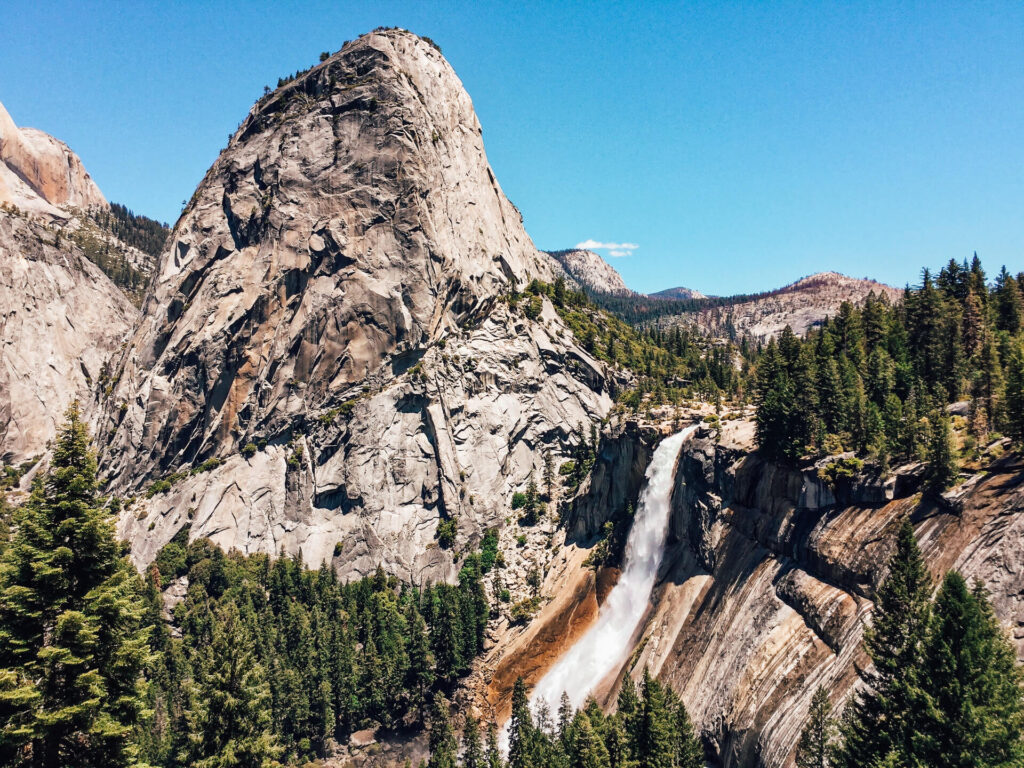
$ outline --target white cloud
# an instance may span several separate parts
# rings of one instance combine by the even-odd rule
[[[586,250],[610,250],[609,255],[617,258],[630,255],[635,250],[639,248],[639,244],[627,242],[620,243],[612,242],[602,242],[591,239],[589,239],[577,244],[574,248]]]

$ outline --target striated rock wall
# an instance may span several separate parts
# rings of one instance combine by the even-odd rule
[[[98,394],[106,387],[110,360],[117,354],[139,314],[122,293],[95,265],[88,261],[63,230],[23,216],[0,211],[0,460],[13,465],[44,453],[68,405],[77,398],[89,414],[95,414]]]
[[[1024,653],[1024,461],[1011,455],[948,495],[941,504],[922,500],[913,492],[915,468],[911,466],[889,479],[868,476],[835,491],[818,479],[814,470],[797,471],[765,463],[741,447],[708,432],[684,448],[673,496],[672,547],[665,555],[663,576],[632,672],[638,676],[646,665],[679,691],[721,766],[789,766],[814,688],[824,684],[837,704],[843,702],[857,680],[853,664],[865,662],[860,646],[863,625],[870,615],[872,596],[883,575],[901,517],[909,514],[935,579],[952,567],[971,579],[980,578],[992,592],[996,610]]]
[[[247,551],[300,551],[313,566],[331,557],[342,574],[370,572],[379,563],[413,580],[452,576],[452,555],[433,542],[439,520],[457,517],[459,551],[507,514],[508,498],[540,470],[545,447],[557,461],[570,449],[573,428],[603,416],[611,406],[604,367],[576,345],[550,305],[533,321],[503,298],[535,277],[550,280],[559,267],[535,249],[488,165],[472,103],[452,69],[434,47],[411,33],[391,29],[368,34],[257,103],[205,178],[171,235],[137,331],[118,369],[119,383],[103,426],[104,462],[114,489],[140,492],[159,477],[218,457],[224,464],[186,477],[125,513],[121,527],[141,565],[192,516],[192,533]],[[249,443],[262,449],[247,459],[241,453]]]

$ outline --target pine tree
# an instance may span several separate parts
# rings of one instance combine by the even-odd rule
[[[594,731],[590,718],[582,712],[577,712],[573,722],[572,728],[574,736],[569,764],[570,768],[609,768],[609,759],[607,750],[603,742]]]
[[[212,639],[208,647],[196,649],[198,657],[193,665],[194,677],[189,687],[189,703],[185,718],[188,730],[187,741],[180,758],[185,764],[199,768],[262,768],[277,765],[276,759],[281,751],[271,730],[270,691],[263,666],[256,659],[251,632],[245,627],[234,602],[228,602],[214,614]]]
[[[918,763],[949,768],[991,768],[1024,764],[1024,694],[1021,671],[1016,662],[1014,649],[1004,634],[988,603],[986,594],[980,586],[972,593],[961,575],[952,571],[946,577],[935,601],[934,615],[925,653],[925,672],[923,678],[926,700],[915,746]]]
[[[910,522],[904,519],[898,532],[896,550],[889,562],[887,577],[877,590],[871,626],[865,630],[864,645],[874,667],[859,672],[866,686],[849,705],[842,725],[843,745],[836,759],[837,765],[847,768],[859,768],[872,765],[894,751],[900,756],[912,755],[911,740],[915,727],[914,715],[921,701],[920,682],[924,641],[929,619],[930,580]]]
[[[491,721],[488,726],[487,748],[486,759],[486,768],[504,768],[504,761],[502,757],[498,741],[498,731],[495,723]]]
[[[486,768],[486,758],[480,735],[479,722],[470,714],[466,714],[462,738],[462,755],[461,768]]]
[[[831,703],[825,687],[818,686],[813,696],[807,720],[797,745],[796,764],[798,768],[828,768],[831,764],[835,726],[831,716]]]
[[[0,755],[5,765],[30,765],[45,768],[85,765],[123,766],[136,761],[136,729],[146,714],[141,676],[148,654],[148,628],[142,622],[144,610],[141,581],[114,538],[114,525],[97,496],[96,461],[76,403],[70,407],[58,435],[48,472],[36,481],[29,501],[16,512],[16,532],[0,563]]]
[[[675,767],[680,768],[703,768],[706,764],[703,747],[684,704],[681,700],[675,700],[675,737],[676,741],[675,758]]]
[[[511,718],[508,728],[509,735],[508,768],[533,768],[532,756],[532,748],[534,737],[534,728],[524,681],[521,677],[516,680],[513,690]]]
[[[941,493],[952,484],[956,477],[957,471],[957,465],[953,451],[953,442],[949,419],[944,415],[934,417],[928,451],[925,489],[930,493],[937,495]]]
[[[1021,329],[1022,317],[1024,313],[1024,301],[1022,301],[1021,291],[1016,279],[1003,266],[996,280],[995,293],[995,324],[997,329],[1014,335]]]
[[[448,700],[438,691],[434,697],[431,707],[429,737],[430,758],[427,764],[428,768],[456,768],[456,743],[449,715],[450,706]]]
[[[405,688],[409,693],[411,709],[422,712],[427,700],[427,694],[434,681],[434,659],[432,654],[426,625],[414,601],[410,600],[406,607],[406,624],[409,633],[408,656],[409,663]]]
[[[1020,343],[1016,341],[1011,347],[1009,356],[1006,383],[1006,430],[1008,435],[1018,443],[1024,442],[1024,349]]]
[[[623,680],[617,700],[617,716],[622,720],[625,734],[625,741],[622,760],[621,764],[625,765],[638,758],[638,737],[640,730],[642,715],[641,704],[634,681],[627,675]]]
[[[638,759],[640,768],[671,768],[675,756],[673,732],[674,726],[672,715],[667,705],[665,692],[661,684],[645,669],[642,685],[640,726],[637,740],[638,744]]]

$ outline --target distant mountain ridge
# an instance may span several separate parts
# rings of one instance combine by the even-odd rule
[[[872,292],[894,302],[903,294],[900,289],[867,278],[853,278],[831,271],[813,274],[776,290],[733,303],[727,301],[687,314],[663,319],[662,323],[672,325],[682,322],[693,323],[708,335],[733,338],[748,336],[762,340],[775,336],[787,326],[800,335],[837,313],[844,302],[861,303]]]
[[[652,298],[662,298],[672,300],[691,300],[708,298],[706,295],[696,290],[680,286],[662,290],[648,295]]]

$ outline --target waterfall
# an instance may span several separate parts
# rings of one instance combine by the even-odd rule
[[[646,481],[626,544],[623,569],[617,583],[601,607],[597,621],[537,684],[530,700],[534,708],[544,701],[553,713],[558,709],[562,693],[566,692],[573,707],[579,708],[596,685],[624,661],[630,649],[629,643],[647,608],[662,557],[669,523],[674,470],[682,445],[696,429],[696,424],[664,440],[657,446],[646,474]]]

